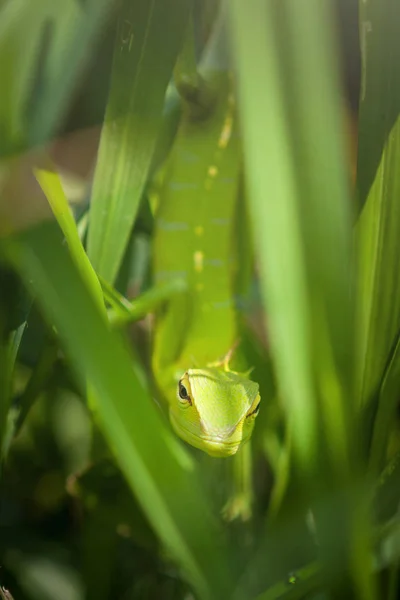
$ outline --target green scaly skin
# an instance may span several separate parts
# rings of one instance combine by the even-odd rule
[[[247,442],[251,435],[260,400],[257,384],[250,381],[247,375],[234,372],[230,379],[228,364],[210,367],[228,354],[238,339],[238,319],[234,301],[238,276],[237,236],[241,155],[231,78],[227,71],[207,72],[206,80],[217,93],[212,112],[205,119],[197,120],[184,113],[165,171],[159,198],[153,249],[153,271],[156,284],[178,278],[185,279],[189,292],[174,297],[156,319],[152,364],[156,383],[169,404],[171,422],[176,432],[187,442],[213,456],[229,456],[239,451],[236,458],[242,465],[241,482],[246,481],[246,490],[238,491],[227,509],[228,517],[249,517],[251,498],[248,477],[243,475],[243,469],[250,470]],[[239,350],[231,364],[244,366]],[[182,381],[187,397],[179,397],[177,385]]]

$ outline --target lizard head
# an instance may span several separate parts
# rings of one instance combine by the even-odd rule
[[[260,403],[259,385],[245,376],[234,372],[211,367],[200,369],[191,369],[184,373],[178,384],[176,401],[170,404],[170,420],[175,431],[183,440],[213,456],[225,457],[235,454],[241,446],[251,437]]]

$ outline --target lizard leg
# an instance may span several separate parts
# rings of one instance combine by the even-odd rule
[[[209,367],[223,367],[225,371],[230,371],[229,364],[236,350],[240,343],[240,339],[237,339],[234,343],[233,345],[228,351],[222,358],[207,365]]]
[[[231,495],[224,507],[222,513],[224,518],[229,521],[239,518],[243,521],[248,521],[252,515],[253,496],[252,475],[252,465],[251,442],[247,442],[232,459],[233,475],[233,490]]]

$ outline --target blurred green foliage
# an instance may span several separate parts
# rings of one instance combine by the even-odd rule
[[[400,306],[399,271],[399,76],[397,60],[400,10],[395,0],[360,1],[361,85],[342,85],[353,71],[359,42],[356,16],[357,1],[235,0],[226,3],[241,129],[244,175],[241,196],[247,201],[238,219],[249,224],[236,242],[240,250],[239,279],[252,281],[240,303],[241,348],[261,388],[262,406],[253,437],[254,512],[251,520],[226,522],[219,511],[231,487],[231,459],[211,459],[180,442],[172,432],[150,368],[154,313],[186,288],[182,280],[156,287],[150,268],[158,173],[173,146],[180,117],[202,94],[196,68],[216,22],[221,2],[169,0],[58,0],[0,0],[0,482],[0,599],[35,600],[226,598],[318,598],[393,599],[398,596],[400,427],[398,415]],[[95,167],[80,203],[70,211],[50,141],[78,131],[96,131],[99,147],[86,157],[77,141],[72,152]],[[358,179],[352,184],[342,115],[345,104],[359,107]],[[35,190],[41,189],[55,217],[35,223]],[[20,202],[13,207],[10,192],[17,183],[15,164],[31,177],[29,185],[17,187]],[[349,64],[342,64],[344,40],[338,33],[354,35]]]

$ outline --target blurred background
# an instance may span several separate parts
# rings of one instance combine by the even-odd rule
[[[259,0],[233,3],[228,10],[247,192],[252,228],[240,253],[239,268],[251,272],[239,306],[244,351],[264,401],[255,425],[252,476],[255,498],[252,519],[226,523],[219,512],[230,486],[230,459],[211,459],[186,445],[182,455],[163,439],[168,426],[166,406],[155,384],[151,364],[152,341],[163,296],[156,293],[152,265],[159,174],[173,148],[186,105],[201,106],[201,88],[186,92],[177,65],[190,80],[217,21],[221,3],[216,0],[70,0],[48,1],[0,0],[0,443],[0,599],[26,600],[249,598],[397,598],[398,592],[399,527],[397,522],[399,445],[397,405],[399,308],[398,275],[397,37],[400,27],[400,10],[392,0],[341,0],[303,2]],[[122,323],[123,334],[109,339],[87,291],[96,287],[73,236],[77,233],[97,274],[109,316]],[[39,177],[37,169],[55,171],[76,223],[76,233],[67,222],[58,184]],[[110,398],[120,398],[118,409],[132,439],[123,446],[125,432],[114,415]],[[207,512],[200,496],[188,492],[194,480],[206,493]],[[147,445],[129,431],[131,419],[149,440]],[[90,384],[105,401],[90,399]],[[88,240],[88,220],[98,231]],[[101,246],[114,248],[106,259]],[[186,50],[189,29],[192,55]],[[274,97],[282,110],[273,113]],[[64,256],[67,247],[75,263]]]

